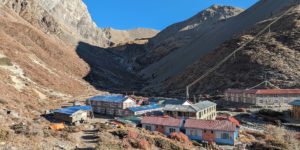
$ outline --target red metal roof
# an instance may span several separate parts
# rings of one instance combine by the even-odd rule
[[[162,117],[150,116],[145,116],[141,121],[142,124],[150,124],[157,125],[170,126],[179,127],[181,124],[182,120],[180,119],[178,119],[170,117],[165,117],[167,116]]]
[[[227,116],[223,115],[222,116],[218,116],[217,115],[216,120],[227,120],[233,123],[237,126],[240,126],[240,122],[235,118],[231,116]]]
[[[251,90],[243,89],[230,89],[226,90],[226,92],[231,93],[240,93],[253,94],[262,95],[266,95],[279,94],[277,95],[284,94],[300,94],[300,89],[249,89]]]
[[[225,120],[201,120],[191,119],[187,119],[184,126],[186,128],[191,128],[202,129],[211,130],[226,131],[230,131],[234,132],[236,129],[236,125],[233,123],[229,121]]]

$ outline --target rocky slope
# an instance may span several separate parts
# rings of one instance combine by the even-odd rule
[[[192,94],[221,94],[227,88],[249,88],[265,80],[265,78],[275,85],[281,88],[300,88],[300,41],[300,5],[294,7],[293,11],[285,16],[276,23],[271,26],[270,31],[265,33],[260,37],[248,45],[239,52],[229,61],[224,64],[215,72],[192,87]],[[196,79],[211,67],[221,60],[240,45],[245,42],[253,38],[255,34],[256,34],[279,15],[279,13],[267,20],[261,22],[246,32],[224,43],[215,50],[197,60],[197,62],[190,66],[181,74],[164,82],[165,87],[165,91],[169,91],[169,95],[180,95],[184,96],[184,90],[186,85]]]
[[[33,25],[38,28],[42,28],[45,33],[54,34],[62,40],[68,43],[73,43],[71,44],[76,45],[79,41],[84,42],[101,47],[108,47],[115,44],[130,42],[136,39],[143,38],[148,38],[156,35],[158,31],[147,29],[142,29],[126,31],[110,30],[99,28],[96,25],[93,21],[89,13],[85,4],[80,0],[20,0],[16,1],[10,0],[1,0],[0,4],[10,8],[20,15],[20,16]],[[146,34],[144,37],[144,32]]]
[[[259,22],[270,18],[272,15],[277,13],[289,6],[294,0],[265,0],[261,1],[256,4],[242,13],[236,16],[216,24],[208,30],[203,34],[185,46],[175,50],[164,57],[158,61],[155,62],[150,65],[142,70],[141,73],[143,75],[147,78],[153,78],[150,84],[154,86],[161,87],[160,83],[165,80],[169,78],[173,77],[183,72],[188,66],[192,64],[206,54],[217,48],[221,44],[227,40],[231,39],[236,35],[244,31],[249,29]]]
[[[222,6],[214,5],[200,12],[194,16],[182,22],[177,23],[172,25],[168,27],[162,31],[156,36],[150,40],[147,49],[147,53],[139,57],[137,60],[141,65],[146,66],[151,64],[157,61],[163,57],[176,50],[177,49],[184,47],[210,30],[213,29],[216,24],[219,24],[229,18],[237,15],[243,11],[243,9],[233,7],[229,6]]]

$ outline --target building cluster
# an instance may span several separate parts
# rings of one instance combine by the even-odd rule
[[[293,101],[293,100],[300,99],[300,89],[229,89],[224,92],[225,97],[225,100],[228,101],[234,102],[251,104],[264,107],[265,106],[284,106]]]
[[[155,98],[143,99],[137,100],[133,97],[121,95],[107,95],[105,96],[98,96],[92,97],[86,100],[86,106],[80,106],[76,105],[69,107],[67,107],[53,111],[54,118],[68,123],[75,124],[85,122],[93,115],[96,114],[115,117],[114,122],[141,127],[151,131],[157,131],[167,135],[169,135],[173,132],[181,132],[187,135],[190,139],[210,143],[214,142],[218,144],[223,144],[234,145],[238,137],[238,133],[240,124],[238,120],[230,116],[217,116],[217,104],[210,101],[201,101],[197,103],[175,99]],[[235,102],[252,104],[260,106],[279,105],[290,104],[292,108],[291,116],[296,120],[300,120],[300,100],[294,100],[296,99],[300,99],[300,90],[289,90],[275,89],[261,90],[257,89],[245,90],[230,89],[225,91],[225,100]]]

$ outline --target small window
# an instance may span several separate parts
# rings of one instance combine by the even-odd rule
[[[215,131],[211,131],[212,135],[214,132]]]
[[[172,132],[176,132],[176,129],[172,128],[169,128],[169,132],[172,133]]]
[[[205,133],[206,133],[206,130],[202,131]]]
[[[151,131],[151,126],[146,125],[145,128],[147,130]]]
[[[228,133],[222,133],[221,136],[222,139],[230,139],[230,137]]]

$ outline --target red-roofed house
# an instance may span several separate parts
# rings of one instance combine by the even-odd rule
[[[146,116],[142,119],[141,123],[143,128],[144,128],[151,131],[157,131],[162,133],[168,135],[173,132],[180,132],[180,129],[183,125],[183,119],[179,119],[170,117],[164,117],[150,116]]]
[[[229,89],[225,91],[225,98],[228,102],[229,101],[252,104],[260,106],[279,106],[286,105],[292,101],[298,99],[300,99],[300,89],[248,89]]]
[[[225,120],[203,120],[191,119],[187,119],[184,124],[184,128],[186,131],[186,135],[192,140],[196,140],[210,142],[208,143],[214,142],[218,144],[225,144],[234,145],[235,141],[238,137],[238,129],[235,124],[229,121]]]
[[[226,115],[222,116],[218,116],[217,115],[216,120],[227,120],[233,123],[238,127],[240,126],[240,122],[235,118],[231,116],[227,116]]]

